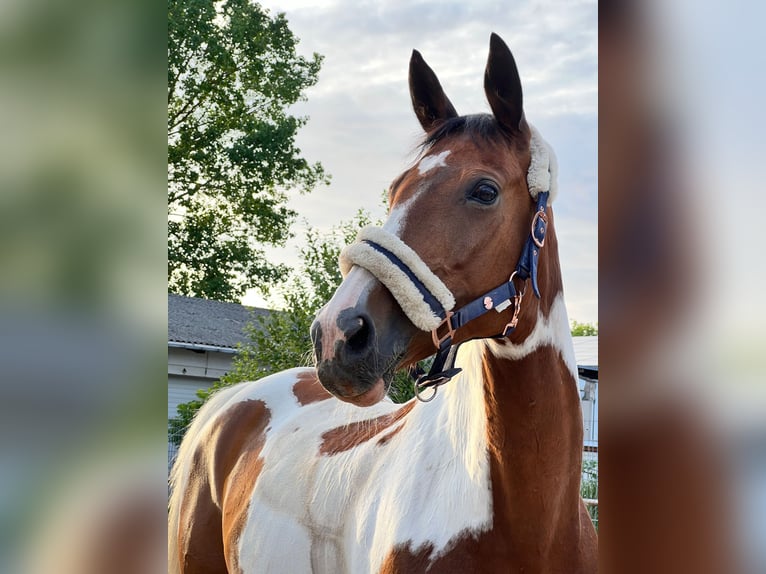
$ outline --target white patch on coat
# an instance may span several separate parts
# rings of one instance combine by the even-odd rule
[[[372,289],[376,282],[375,277],[363,268],[357,266],[351,269],[328,303],[319,312],[316,319],[320,324],[322,338],[321,342],[323,356],[317,359],[324,360],[332,359],[335,352],[335,341],[345,340],[345,335],[337,325],[337,319],[340,312],[346,309],[355,307],[358,301]]]
[[[436,167],[446,167],[446,158],[451,152],[451,150],[445,150],[438,154],[424,157],[418,164],[418,169],[419,175],[422,175]]]
[[[411,207],[423,193],[427,191],[430,187],[430,182],[426,181],[420,183],[417,189],[413,195],[405,201],[393,207],[390,212],[388,217],[383,226],[383,229],[396,236],[401,238],[401,232],[406,222]]]
[[[563,293],[558,293],[546,318],[539,310],[534,329],[526,339],[520,344],[513,344],[507,341],[498,341],[491,339],[487,340],[488,347],[493,354],[499,358],[518,360],[528,355],[543,346],[550,345],[557,349],[576,381],[578,374],[568,317],[564,300]]]
[[[376,447],[373,441],[365,447],[371,471],[358,495],[358,501],[348,519],[346,541],[365,540],[368,547],[357,546],[349,572],[377,572],[393,547],[410,541],[414,549],[425,543],[434,545],[430,560],[435,560],[451,547],[455,537],[466,532],[477,533],[488,530],[492,523],[492,500],[487,435],[487,423],[483,381],[481,377],[483,341],[474,341],[461,346],[456,363],[465,369],[427,405],[418,404],[408,416],[401,431],[393,436],[386,447]],[[360,448],[346,454],[344,464],[350,464],[362,453]]]

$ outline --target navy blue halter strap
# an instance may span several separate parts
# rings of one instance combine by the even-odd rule
[[[535,297],[540,298],[537,275],[540,250],[544,244],[548,221],[546,211],[549,192],[542,192],[537,195],[536,208],[532,221],[529,235],[524,245],[518,264],[508,281],[470,302],[456,311],[446,310],[437,302],[435,307],[432,303],[435,298],[400,259],[391,252],[384,254],[407,275],[424,295],[424,299],[443,321],[432,333],[437,352],[427,375],[421,370],[411,373],[416,380],[415,385],[416,394],[420,400],[429,401],[435,396],[437,388],[459,373],[462,369],[453,367],[459,345],[452,344],[455,331],[470,322],[491,311],[502,312],[513,306],[513,316],[502,332],[494,337],[507,337],[515,329],[525,288],[521,292],[517,291],[514,281],[518,280],[524,283],[530,278]],[[427,399],[421,398],[420,391],[430,387],[434,388],[434,394]],[[387,251],[374,244],[370,245],[383,253]]]
[[[447,312],[443,306],[410,268],[395,254],[388,249],[373,241],[365,238],[363,242],[387,258],[390,262],[404,273],[410,281],[418,290],[426,303],[431,309],[435,315],[443,319]]]

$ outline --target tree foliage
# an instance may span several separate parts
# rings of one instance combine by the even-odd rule
[[[303,193],[328,180],[320,164],[308,164],[295,144],[295,134],[307,120],[286,113],[289,106],[304,98],[303,91],[316,83],[322,58],[316,53],[309,60],[295,53],[298,40],[289,29],[284,14],[274,15],[248,0],[168,0],[168,287],[173,292],[225,301],[236,301],[248,288],[262,286],[280,278],[287,270],[266,261],[261,248],[263,244],[280,245],[287,239],[294,212],[286,207],[286,190],[297,189]]]
[[[571,336],[593,336],[598,335],[598,328],[597,324],[583,323],[577,321],[572,319],[571,332]]]

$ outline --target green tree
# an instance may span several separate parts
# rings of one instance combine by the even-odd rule
[[[571,336],[593,336],[598,335],[598,328],[597,324],[582,323],[572,319],[571,332]]]
[[[305,192],[328,180],[320,163],[308,164],[295,144],[295,135],[307,118],[290,116],[286,108],[304,98],[304,90],[316,83],[322,57],[315,53],[309,60],[295,53],[298,40],[289,29],[284,14],[273,15],[249,0],[168,0],[168,284],[171,292],[235,302],[248,288],[265,286],[285,275],[285,268],[268,262],[260,246],[284,244],[295,213],[286,207],[286,190],[295,189]]]

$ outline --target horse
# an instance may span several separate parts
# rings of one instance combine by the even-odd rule
[[[202,407],[184,438],[171,476],[172,492],[169,508],[169,572],[381,574],[494,572],[589,573],[597,571],[597,536],[579,493],[583,435],[576,366],[565,305],[551,203],[556,196],[555,155],[524,115],[520,77],[512,54],[500,37],[492,33],[483,85],[492,113],[459,116],[435,74],[416,50],[409,61],[409,86],[414,112],[425,133],[418,157],[389,187],[389,216],[382,227],[366,229],[340,256],[344,280],[311,326],[316,368],[297,368],[219,391]],[[437,353],[429,374],[417,373],[417,398],[397,405],[386,396],[395,372]]]

